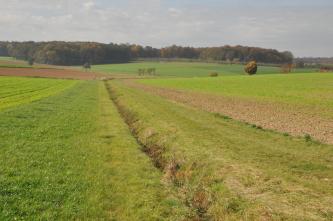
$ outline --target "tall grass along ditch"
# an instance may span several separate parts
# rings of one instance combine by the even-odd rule
[[[115,92],[107,81],[104,81],[110,96],[110,99],[113,101],[124,120],[129,127],[132,134],[140,145],[142,149],[151,159],[155,166],[163,172],[164,176],[163,181],[168,185],[173,185],[177,190],[178,196],[186,205],[191,211],[188,216],[189,220],[210,220],[210,218],[207,214],[207,212],[212,203],[213,197],[212,193],[205,187],[208,183],[208,177],[203,179],[200,183],[195,186],[190,186],[190,180],[193,179],[192,175],[195,168],[199,164],[193,163],[189,166],[185,166],[185,161],[182,157],[171,154],[167,151],[168,147],[161,144],[158,140],[158,134],[152,129],[145,130],[140,123],[140,120],[134,112],[125,107],[121,102]]]

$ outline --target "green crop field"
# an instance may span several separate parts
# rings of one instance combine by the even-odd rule
[[[79,82],[67,81],[71,87],[52,95],[33,102],[30,98],[18,105],[7,108],[0,111],[0,210],[0,220],[141,220],[182,220],[188,212],[186,207],[174,196],[173,189],[161,184],[161,174],[151,163],[148,157],[143,153],[110,100],[103,83],[94,81],[86,82]],[[24,80],[31,84],[31,89],[39,84],[58,84],[58,80],[48,80],[16,78],[17,87],[21,87]],[[7,94],[9,90],[14,88],[13,83],[8,87],[2,84],[0,95]]]
[[[57,80],[41,79],[25,78],[11,77],[0,77],[0,86],[1,84],[0,93],[0,110],[10,107],[22,104],[31,102],[60,92],[72,86],[77,83],[74,81]]]
[[[92,70],[94,71],[112,74],[138,75],[138,69],[156,68],[156,72],[157,76],[170,77],[203,77],[207,76],[211,73],[216,72],[220,75],[239,75],[244,74],[244,66],[236,64],[231,65],[227,64],[202,63],[194,62],[134,62],[136,63],[119,64],[93,65]],[[280,68],[268,66],[260,66],[257,74],[271,74],[280,73]],[[299,70],[297,69],[293,71],[296,73],[301,72],[313,72],[313,69],[303,69]]]
[[[292,74],[288,75],[284,74],[253,76],[233,76],[213,78],[193,78],[189,79],[185,78],[153,79],[148,79],[140,80],[139,82],[152,86],[177,89],[191,91],[234,97],[254,99],[275,102],[279,102],[303,105],[318,105],[326,107],[332,107],[333,103],[333,92],[332,88],[333,82],[333,73],[306,73],[304,74]]]

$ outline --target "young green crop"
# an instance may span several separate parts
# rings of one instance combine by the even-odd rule
[[[52,95],[56,94],[73,86],[77,83],[77,81],[67,80],[41,79],[43,78],[29,78],[7,77],[0,77],[0,110],[11,107],[32,102]]]
[[[132,220],[183,220],[188,210],[177,198],[173,197],[173,190],[161,183],[161,174],[152,164],[148,157],[143,153],[110,100],[103,83],[94,81],[77,82],[73,87],[56,94],[24,105],[12,106],[0,112],[0,220]],[[18,86],[26,84],[18,80]],[[36,79],[21,79],[29,82]],[[10,89],[5,92],[10,94]]]

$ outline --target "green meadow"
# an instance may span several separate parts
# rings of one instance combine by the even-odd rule
[[[128,80],[119,79],[99,81],[61,80],[36,78],[0,77],[0,190],[0,220],[119,220],[123,221],[160,220],[199,220],[333,220],[333,175],[332,170],[333,146],[315,141],[308,137],[296,137],[235,120],[221,114],[213,113],[182,103],[178,103],[131,85]],[[132,79],[135,84],[204,94],[208,96],[224,96],[239,99],[280,103],[297,106],[314,106],[326,110],[326,115],[332,117],[333,75],[329,73],[274,74],[280,71],[276,67],[260,67],[258,76],[248,76],[243,73],[243,66],[201,63],[145,63],[93,66],[93,70],[123,76],[136,76],[138,68],[156,68],[158,75],[165,78],[147,79]],[[210,72],[218,72],[220,77],[206,77]]]
[[[164,170],[180,193],[184,194],[183,198],[203,220],[328,220],[333,218],[333,211],[331,206],[333,190],[332,185],[333,176],[332,165],[333,150],[331,145],[326,145],[301,138],[295,138],[236,121],[220,115],[210,113],[172,102],[158,96],[136,89],[127,86],[120,81],[110,81],[109,84],[116,103],[125,119],[139,141],[145,145],[146,150],[157,164]]]
[[[250,76],[233,76],[213,78],[179,78],[157,79],[149,79],[139,80],[138,82],[151,86],[175,89],[217,95],[229,96],[231,97],[252,99],[275,102],[279,102],[302,105],[317,105],[325,107],[332,107],[333,103],[333,92],[332,88],[333,82],[333,73],[304,73],[302,74],[282,74]]]
[[[5,77],[0,77],[0,86],[1,84],[0,93],[0,110],[11,107],[32,102],[55,94],[67,89],[71,87],[77,83],[76,81],[55,80],[31,78],[6,77]]]
[[[92,71],[107,73],[112,74],[121,74],[131,76],[138,76],[138,69],[156,68],[156,72],[157,76],[166,77],[205,77],[212,73],[216,72],[220,75],[224,76],[231,75],[241,75],[245,74],[244,69],[244,65],[234,64],[220,64],[210,63],[188,62],[132,62],[134,63],[120,64],[92,65]],[[259,66],[258,74],[275,74],[281,72],[280,68],[276,67],[268,66]],[[312,69],[295,69],[293,72],[297,73],[302,72],[312,72]]]
[[[59,90],[55,93],[49,94],[38,91],[45,96],[34,99],[27,96],[25,101],[21,96],[19,103],[15,102],[10,106],[3,107],[0,111],[0,209],[0,220],[152,220],[181,220],[188,214],[187,209],[173,193],[173,189],[161,184],[162,176],[160,171],[154,167],[148,157],[143,153],[111,101],[103,83],[95,81],[79,82],[39,79],[15,78],[9,79],[1,77],[2,86],[0,96],[23,93],[15,90],[22,87],[37,90],[41,85],[52,87],[52,85],[72,85],[65,90]],[[14,82],[18,83],[14,88]]]

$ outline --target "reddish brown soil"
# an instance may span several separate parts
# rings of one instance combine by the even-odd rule
[[[238,120],[257,125],[267,129],[270,129],[285,133],[285,132],[295,136],[303,136],[307,134],[316,139],[324,143],[333,144],[333,119],[330,117],[325,117],[317,113],[325,111],[317,108],[319,107],[300,107],[293,105],[269,102],[261,102],[254,100],[248,100],[237,98],[228,97],[189,92],[171,89],[152,87],[127,80],[126,83],[129,86],[141,89],[148,92],[161,96],[174,101],[195,107],[206,111],[223,114],[232,118]]]
[[[108,78],[109,76],[105,74],[89,72],[86,72],[77,70],[69,69],[51,69],[44,68],[46,69],[28,68],[0,68],[0,76],[12,76],[33,77],[53,78],[68,79],[89,80],[101,79]]]

